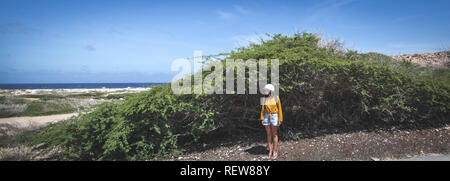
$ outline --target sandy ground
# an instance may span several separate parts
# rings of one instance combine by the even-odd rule
[[[10,130],[6,133],[9,135],[13,134],[16,132],[12,130],[17,130],[32,129],[47,125],[47,124],[60,121],[65,120],[73,116],[75,116],[79,114],[77,113],[71,113],[69,114],[63,114],[44,116],[22,117],[20,117],[0,118],[0,129],[8,129]],[[13,127],[17,129],[9,129]]]
[[[406,160],[445,160],[449,158],[444,156],[450,154],[450,124],[444,127],[415,130],[403,130],[387,131],[365,132],[357,132],[338,134],[329,134],[310,138],[306,138],[295,141],[293,140],[280,140],[279,149],[278,160],[285,161],[311,161],[334,160],[342,160],[347,161],[356,160],[389,161],[405,159]],[[191,153],[178,157],[170,158],[164,160],[217,161],[264,161],[267,154],[266,143],[262,141],[253,142],[244,138],[238,142],[212,143],[205,142],[198,148],[194,148]],[[265,135],[254,135],[265,139]]]

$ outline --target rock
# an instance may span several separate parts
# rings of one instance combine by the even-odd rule
[[[380,159],[375,157],[371,157],[369,158],[373,161],[380,161]]]
[[[448,52],[449,51],[442,51],[444,52],[425,53],[421,54],[409,55],[395,55],[391,56],[394,60],[400,61],[404,60],[412,62],[418,64],[422,66],[437,67],[447,67],[445,66],[449,63]]]

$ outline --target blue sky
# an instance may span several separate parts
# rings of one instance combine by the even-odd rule
[[[325,38],[342,40],[347,48],[364,52],[378,52],[386,54],[415,53],[441,51],[450,48],[450,0],[348,0],[266,1],[247,0],[211,1],[145,1],[53,0],[0,0],[0,83],[120,82],[168,82],[176,72],[169,70],[173,59],[192,57],[195,50],[202,50],[204,55],[226,52],[255,40],[264,33],[275,33],[292,34],[299,31],[322,32]]]

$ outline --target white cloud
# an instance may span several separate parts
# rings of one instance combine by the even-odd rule
[[[314,6],[313,5],[313,9],[337,9],[341,7],[354,2],[358,0],[329,0],[320,3]]]
[[[260,35],[256,34],[254,35],[239,35],[232,37],[233,42],[234,40],[234,45],[237,47],[247,46],[252,43],[258,44],[261,43],[261,40],[265,40],[269,39],[269,37],[265,35]]]
[[[233,9],[228,11],[218,10],[216,12],[218,15],[220,19],[227,20],[235,18],[239,16],[248,15],[252,14],[253,12],[250,10],[239,5],[233,5]]]
[[[334,17],[341,12],[337,11],[344,6],[345,6],[354,2],[358,0],[328,0],[315,5],[311,7],[308,13],[306,13],[310,15],[305,18],[307,22],[316,22],[326,20],[328,20]]]
[[[244,8],[243,7],[238,5],[234,5],[234,9],[241,14],[248,15],[246,14],[250,14],[253,12],[249,10]]]
[[[234,13],[222,11],[220,10],[216,11],[216,12],[219,16],[220,19],[222,19],[226,20],[234,18],[236,15]]]

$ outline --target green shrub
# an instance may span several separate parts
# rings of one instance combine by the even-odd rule
[[[0,109],[0,118],[5,118],[10,117],[17,116],[17,113],[14,113],[4,109]]]
[[[95,91],[92,92],[79,94],[73,94],[67,95],[67,97],[72,98],[92,98],[97,99],[104,95],[104,93]]]
[[[115,99],[126,98],[130,96],[136,94],[134,93],[126,93],[122,94],[110,94],[107,96],[105,97],[108,99]]]
[[[69,104],[65,103],[57,103],[38,101],[34,101],[29,104],[28,104],[26,109],[25,110],[22,115],[27,116],[34,116],[45,115],[58,114],[69,113],[74,112],[74,108]]]
[[[49,94],[42,94],[40,95],[22,95],[19,97],[28,98],[37,98],[43,101],[52,100],[58,99],[62,99],[65,97],[61,95]]]
[[[149,91],[131,97],[125,102],[121,104],[117,103],[104,103],[94,107],[94,111],[74,119],[53,125],[43,131],[41,137],[44,143],[49,143],[44,146],[51,148],[57,146],[65,147],[66,151],[61,155],[63,159],[77,160],[143,160],[161,156],[178,154],[181,150],[178,145],[183,146],[192,142],[199,138],[201,134],[207,132],[213,128],[211,120],[212,112],[205,109],[200,97],[189,97],[181,95],[175,95],[170,91],[170,87],[155,86]]]
[[[13,98],[12,100],[11,98],[11,103],[14,104],[25,104],[29,102],[25,99],[21,98]]]

